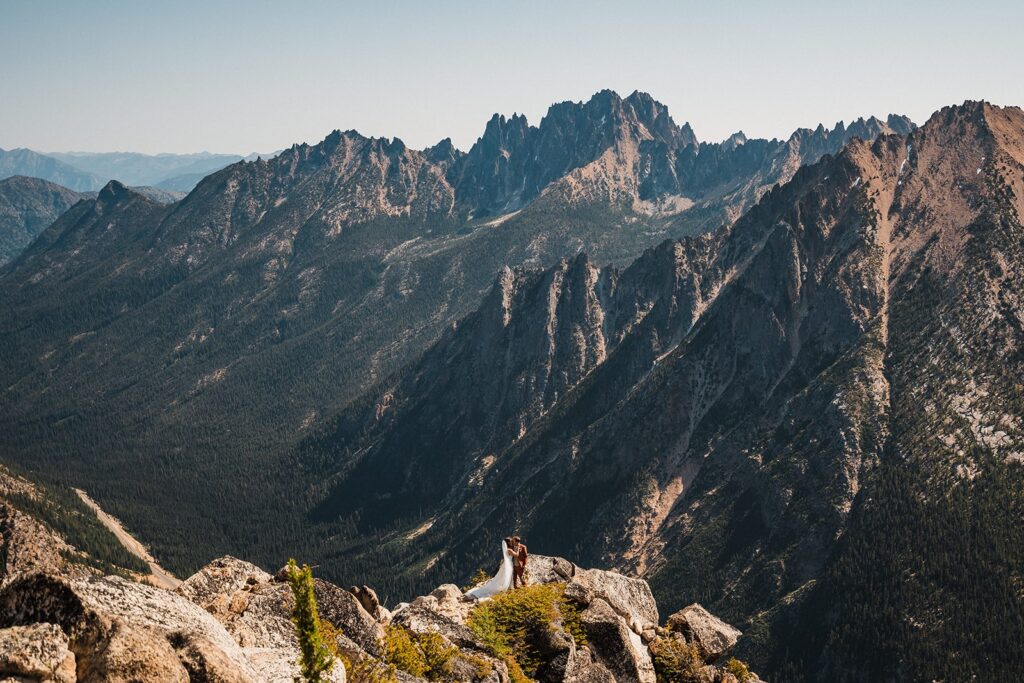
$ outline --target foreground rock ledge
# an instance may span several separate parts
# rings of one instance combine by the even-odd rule
[[[291,682],[297,673],[298,644],[289,619],[293,599],[280,571],[276,577],[250,563],[225,556],[201,569],[173,592],[112,576],[63,577],[45,573],[28,573],[10,580],[0,592],[0,680],[72,682],[79,681],[142,681]],[[671,638],[693,645],[704,659],[701,677],[708,683],[733,683],[735,677],[713,664],[720,663],[741,634],[696,604],[679,611],[660,626],[657,605],[647,583],[615,572],[581,568],[562,558],[533,556],[530,569],[530,583],[564,583],[566,597],[577,606],[587,645],[581,646],[557,623],[545,637],[537,677],[539,681],[582,683],[656,683],[655,667],[649,643],[657,638]],[[316,579],[315,590],[321,616],[338,628],[337,649],[352,661],[382,661],[384,629],[392,624],[416,633],[436,633],[467,657],[452,671],[450,680],[506,683],[511,679],[505,662],[494,657],[466,624],[476,604],[450,583],[388,611],[367,585],[345,589]],[[347,674],[339,662],[331,680],[344,683]],[[398,671],[399,681],[424,680]],[[486,662],[486,668],[465,667],[467,661]]]

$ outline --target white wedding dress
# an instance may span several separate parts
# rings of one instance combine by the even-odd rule
[[[512,554],[506,544],[502,541],[502,562],[496,574],[486,582],[466,592],[466,596],[480,600],[488,598],[508,590],[511,586],[513,577],[513,559]]]

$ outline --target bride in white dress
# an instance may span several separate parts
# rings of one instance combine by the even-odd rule
[[[506,591],[511,587],[513,576],[513,555],[507,543],[504,539],[501,545],[502,559],[501,564],[496,574],[490,579],[484,583],[466,592],[465,596],[479,600],[485,599]]]

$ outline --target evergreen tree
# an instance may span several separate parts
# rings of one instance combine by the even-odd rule
[[[335,661],[324,638],[318,614],[311,568],[305,564],[300,570],[293,558],[288,561],[287,579],[294,597],[294,605],[291,618],[299,641],[300,653],[299,665],[303,680],[307,683],[323,683],[328,680],[327,676],[333,668]]]

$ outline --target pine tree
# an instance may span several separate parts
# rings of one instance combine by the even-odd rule
[[[327,676],[333,668],[335,661],[324,638],[318,614],[311,568],[305,564],[300,570],[294,559],[290,559],[288,565],[287,579],[294,597],[294,606],[291,618],[296,630],[300,648],[299,664],[303,680],[307,683],[324,683],[328,680]]]

